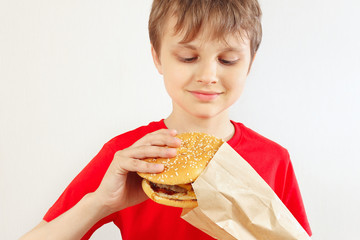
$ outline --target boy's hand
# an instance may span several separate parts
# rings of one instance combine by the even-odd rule
[[[162,164],[153,164],[142,161],[142,159],[154,157],[159,157],[170,158],[176,156],[176,148],[180,146],[181,142],[179,139],[175,138],[176,134],[175,130],[162,129],[146,135],[131,146],[115,153],[114,158],[107,171],[98,189],[94,192],[94,196],[103,204],[109,214],[139,203],[147,199],[141,187],[141,183],[142,179],[135,173],[138,172],[157,173],[163,171],[164,167]]]

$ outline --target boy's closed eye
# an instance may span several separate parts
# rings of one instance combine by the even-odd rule
[[[218,61],[223,64],[226,65],[233,65],[237,63],[240,59],[239,58],[233,59],[218,58]],[[181,62],[188,63],[192,63],[198,60],[199,57],[178,57],[178,58]]]

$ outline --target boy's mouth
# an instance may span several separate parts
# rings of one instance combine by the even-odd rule
[[[202,101],[211,101],[216,99],[221,93],[217,92],[213,92],[199,91],[189,91],[191,94],[199,100]]]

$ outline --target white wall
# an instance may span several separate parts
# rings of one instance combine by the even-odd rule
[[[153,67],[147,33],[147,21],[151,0],[111,1],[77,0],[50,1],[0,0],[0,229],[0,239],[15,239],[36,225],[71,180],[98,151],[105,142],[118,134],[153,120],[158,120],[168,115],[171,107],[160,77]],[[232,117],[268,137],[280,143],[290,151],[314,235],[313,240],[355,239],[360,217],[359,197],[360,179],[359,173],[360,97],[359,69],[360,65],[359,22],[360,2],[353,0],[298,0],[294,1],[276,0],[268,1],[262,0],[264,37],[243,96],[232,109]],[[93,239],[119,239],[118,230],[109,225],[94,235]]]

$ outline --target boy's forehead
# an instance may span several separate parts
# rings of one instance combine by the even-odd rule
[[[211,26],[204,24],[201,28],[199,32],[195,33],[195,38],[188,41],[183,41],[186,37],[185,33],[187,32],[187,29],[181,29],[177,33],[175,29],[177,19],[175,17],[171,17],[167,23],[164,27],[163,38],[164,41],[171,41],[175,45],[192,49],[194,49],[197,47],[193,44],[199,45],[203,45],[209,42],[216,42],[219,47],[224,49],[231,50],[236,50],[241,51],[250,47],[250,41],[244,32],[244,34],[229,33],[225,35],[219,36],[215,36]]]

